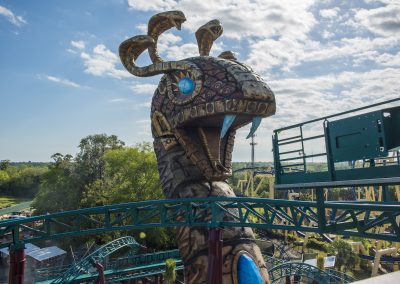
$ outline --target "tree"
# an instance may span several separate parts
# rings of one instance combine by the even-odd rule
[[[32,205],[32,207],[36,209],[35,214],[39,215],[42,214],[66,210],[70,210],[79,208],[81,194],[78,180],[74,173],[74,166],[71,160],[73,156],[69,155],[64,155],[57,153],[52,156],[54,162],[49,166],[49,170],[42,177],[39,190],[34,199]]]
[[[81,178],[81,182],[85,185],[89,185],[97,180],[101,180],[104,175],[104,170],[105,164],[103,160],[103,156],[108,150],[121,149],[125,144],[123,141],[119,140],[117,136],[113,135],[108,136],[105,134],[96,134],[94,135],[90,135],[86,137],[81,140],[79,145],[80,151],[77,155],[75,161],[76,159],[78,173],[79,173]]]
[[[17,166],[13,165],[8,161],[2,161],[0,166],[3,170],[0,170],[0,192],[3,194],[16,197],[30,198],[34,196],[37,192],[39,187],[41,176],[47,171],[47,167],[41,166],[25,165],[19,165]]]
[[[10,179],[10,177],[8,173],[4,170],[0,170],[0,188],[3,184],[7,183]]]
[[[4,170],[3,171],[7,170],[7,169],[10,165],[10,160],[1,160],[0,163],[0,170]]]
[[[99,179],[87,186],[82,198],[81,207],[90,207],[114,204],[136,201],[151,200],[164,198],[160,184],[156,158],[154,153],[149,144],[144,144],[134,147],[128,147],[107,151],[102,158],[105,163],[105,170],[103,179]],[[174,239],[169,230],[160,228],[145,230],[147,236],[146,241],[146,245],[155,248],[164,249],[172,245]],[[138,232],[129,232],[134,236],[138,235]],[[118,232],[114,237],[119,237]]]
[[[352,249],[351,245],[345,241],[341,240],[337,240],[333,242],[333,246],[336,252],[336,257],[335,268],[336,266],[339,271],[344,267],[344,271],[346,271],[350,268],[354,267],[354,266],[358,260],[358,256],[357,255]]]
[[[108,136],[104,135],[91,135],[81,140],[80,151],[74,160],[71,155],[64,155],[57,153],[52,156],[53,161],[49,167],[49,172],[44,175],[40,189],[33,202],[33,206],[36,210],[36,214],[42,214],[50,212],[106,205],[128,202],[164,198],[160,184],[156,158],[150,144],[144,144],[133,147],[123,147],[124,143],[115,136]],[[174,235],[170,233],[170,229],[157,228],[145,230],[148,240],[146,244],[154,248],[168,248],[173,242]],[[117,238],[128,233],[136,237],[138,232],[131,231],[129,232],[115,232],[113,237]],[[105,241],[107,237],[99,235],[94,237],[99,242]]]
[[[134,147],[129,147],[118,149],[110,150],[103,155],[104,167],[103,179],[99,179],[88,186],[83,203],[85,207],[90,206],[112,204],[126,202],[146,200],[159,199],[163,196],[159,180],[156,158],[152,150],[149,149],[147,144]]]

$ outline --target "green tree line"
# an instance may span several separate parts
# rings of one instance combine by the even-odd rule
[[[34,199],[32,205],[35,210],[35,214],[45,214],[55,212],[135,201],[162,199],[163,195],[160,184],[155,154],[150,144],[145,143],[132,147],[128,147],[114,135],[97,134],[88,136],[82,139],[79,145],[79,152],[74,156],[67,154],[57,153],[51,156],[52,160],[47,171],[42,175],[39,190]],[[146,239],[146,245],[153,248],[165,248],[172,245],[174,234],[167,229],[153,229],[145,231]],[[119,237],[125,234],[133,235],[139,239],[139,232],[132,231],[130,232],[116,232],[106,235],[88,237],[92,241],[103,243]]]
[[[38,163],[12,163],[8,160],[2,160],[0,163],[0,196],[10,196],[26,198],[26,199],[33,198],[36,193],[38,192],[41,180],[41,178],[46,171],[47,173],[47,168],[46,164]]]

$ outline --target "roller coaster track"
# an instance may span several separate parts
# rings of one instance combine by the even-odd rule
[[[104,272],[108,273],[112,270],[115,271],[124,267],[143,267],[143,265],[161,263],[164,265],[165,260],[171,258],[175,259],[178,263],[180,260],[180,253],[178,249],[162,251],[157,252],[140,254],[130,254],[126,256],[122,257],[108,259],[105,265],[107,270]],[[37,269],[35,272],[35,279],[36,283],[51,283],[50,279],[55,279],[65,272],[65,271],[71,267],[68,264],[67,266]],[[88,278],[96,276],[93,275],[87,275]]]
[[[333,284],[350,283],[356,280],[349,276],[339,272],[332,270],[327,271],[321,270],[314,266],[305,263],[297,262],[292,262],[288,263],[285,263],[275,266],[271,269],[269,271],[270,280],[272,284],[279,283],[285,278],[285,283],[288,283],[288,278],[294,277],[299,283],[301,278],[305,278],[319,284]]]
[[[117,269],[108,269],[104,271],[107,283],[118,283],[129,280],[142,279],[153,276],[158,275],[165,273],[165,262],[160,262],[158,263],[154,263],[135,266],[128,267]],[[70,280],[62,283],[89,283],[96,279],[98,275],[97,273],[89,274],[81,274]],[[176,271],[183,270],[182,260],[177,260],[176,263],[177,265],[175,269]],[[56,282],[52,279],[36,282],[34,283],[38,284],[52,284]]]
[[[176,270],[182,270],[183,266],[179,254],[178,250],[165,251],[145,254],[133,255],[113,260],[107,265],[107,269],[104,273],[108,283],[114,283],[126,280],[142,279],[148,277],[161,274],[165,272],[165,259],[170,258],[175,258],[177,265]],[[265,260],[269,268],[271,283],[279,283],[282,278],[290,277],[306,278],[321,284],[330,283],[349,283],[355,281],[353,278],[343,273],[330,269],[323,271],[313,266],[307,264],[295,262],[287,262],[284,260],[266,256]],[[85,283],[93,280],[97,277],[97,273],[90,274],[81,272],[81,274],[75,276],[67,281],[62,283]],[[59,277],[55,279],[49,279],[36,282],[38,284],[44,284],[57,283],[56,280],[61,278]]]
[[[352,283],[355,279],[343,273],[330,269],[324,271],[308,264],[297,262],[286,262],[283,260],[271,257],[264,257],[269,269],[271,284],[278,283],[283,279],[286,279],[291,277],[306,278],[320,284],[342,283]],[[104,273],[108,283],[114,283],[128,280],[141,279],[161,274],[165,272],[165,263],[159,259],[161,256],[166,259],[166,255],[179,255],[178,250],[163,252],[157,252],[158,257],[154,257],[153,254],[137,255],[116,259],[119,264],[121,259],[134,259],[134,262],[124,260],[125,264],[129,263],[129,266],[120,268],[110,266]],[[93,280],[97,277],[97,273],[90,274],[85,274],[77,275],[72,279],[64,283],[85,283]],[[183,270],[182,260],[177,256],[176,261],[177,265],[176,270]],[[47,284],[56,283],[52,278],[44,281],[36,282],[38,284]],[[139,258],[143,260],[147,259],[152,261],[143,263],[137,262]],[[152,262],[158,260],[158,262]]]
[[[102,263],[107,256],[113,253],[122,248],[126,247],[130,247],[133,251],[137,251],[140,246],[133,237],[127,236],[115,240],[104,245],[92,253],[71,266],[71,267],[62,274],[55,279],[53,279],[51,283],[68,283],[77,277],[83,272],[89,273],[89,269],[94,267],[94,264],[98,262]]]
[[[388,263],[392,264],[396,262],[399,262],[400,264],[400,256],[395,257],[393,256],[382,255],[380,259],[380,263]],[[361,259],[370,261],[374,261],[375,257],[374,256],[359,254],[358,255]]]
[[[165,260],[171,258],[175,258],[177,266],[176,270],[184,269],[180,257],[179,249],[150,253],[129,255],[124,257],[114,258],[103,264],[106,269],[104,273],[108,283],[112,283],[127,280],[140,279],[161,274],[165,272]],[[38,271],[35,283],[45,284],[56,283],[85,283],[89,281],[93,281],[98,276],[97,272],[90,273],[89,269],[92,265],[91,258],[95,261],[103,262],[104,258],[103,256],[108,255],[113,252],[126,246],[127,242],[134,244],[134,251],[136,248],[136,243],[132,237],[125,237],[106,244],[93,253],[80,261],[74,264],[66,271],[59,271],[58,275],[54,269],[42,269]],[[87,261],[89,258],[89,264]]]
[[[246,171],[254,171],[256,173],[263,173],[270,174],[274,175],[275,173],[274,169],[271,167],[263,166],[265,167],[247,167],[241,168],[234,170],[233,169],[233,173],[236,173]]]
[[[218,227],[248,227],[264,229],[275,229],[306,232],[326,233],[400,242],[400,228],[399,224],[400,208],[400,202],[326,202],[322,203],[305,201],[276,200],[260,198],[215,197],[209,198],[198,198],[145,201],[82,209],[20,219],[8,220],[0,222],[0,237],[11,233],[12,239],[0,243],[0,248],[12,245],[19,245],[35,241],[104,233],[108,232],[160,227],[202,226],[213,228]],[[390,224],[390,230],[380,234],[377,229],[386,224]],[[325,217],[329,211],[329,218]],[[205,220],[204,216],[210,216]]]

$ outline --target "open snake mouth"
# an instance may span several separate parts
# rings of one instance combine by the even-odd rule
[[[264,117],[270,116],[272,112],[275,112],[275,105],[273,102],[242,99],[222,101],[217,101],[186,109],[176,115],[172,120],[173,127],[175,136],[179,142],[185,149],[188,157],[192,160],[209,180],[224,180],[232,175],[231,161],[232,163],[232,154],[236,130],[245,125],[252,123],[247,139],[255,133]]]

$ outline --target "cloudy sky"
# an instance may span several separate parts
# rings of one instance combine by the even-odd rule
[[[176,60],[197,55],[194,33],[199,26],[214,18],[220,19],[224,28],[224,34],[213,47],[212,54],[216,55],[225,50],[234,51],[240,60],[252,66],[268,83],[277,96],[277,115],[264,120],[257,134],[257,161],[271,160],[271,133],[275,128],[400,96],[400,0],[319,1],[305,0],[282,0],[276,1],[252,0],[119,0],[57,1],[53,0],[23,1],[0,0],[0,160],[7,159],[14,161],[48,161],[54,152],[75,154],[80,139],[90,134],[102,133],[116,134],[129,145],[151,140],[149,114],[151,97],[160,77],[142,79],[129,75],[123,68],[117,55],[118,46],[125,38],[146,33],[147,20],[155,13],[173,9],[183,10],[187,18],[181,31],[172,30],[161,37],[158,49],[164,59]],[[233,160],[247,162],[250,158],[249,140],[244,140],[249,128],[244,128],[238,132]],[[150,63],[146,55],[139,63]]]

